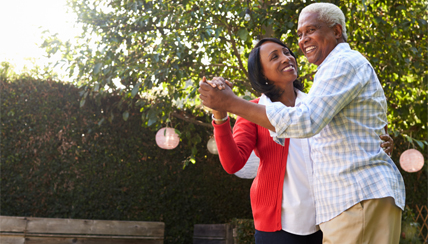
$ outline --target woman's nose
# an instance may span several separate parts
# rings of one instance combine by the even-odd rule
[[[281,62],[282,60],[282,63],[289,62],[290,61],[290,57],[284,54],[282,56]]]

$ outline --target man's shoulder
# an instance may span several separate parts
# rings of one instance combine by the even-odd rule
[[[369,63],[368,61],[359,51],[351,49],[352,48],[346,48],[348,49],[341,50],[336,57],[337,58],[352,65],[365,64]]]
[[[322,68],[330,69],[331,68],[336,67],[334,66],[347,67],[353,69],[357,69],[363,65],[365,65],[369,64],[368,60],[359,52],[355,50],[349,49],[351,48],[343,48],[336,52],[332,56],[326,63]]]

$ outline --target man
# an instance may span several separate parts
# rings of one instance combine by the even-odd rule
[[[401,214],[404,207],[405,196],[404,183],[402,177],[394,163],[379,146],[379,136],[387,122],[386,114],[387,106],[382,87],[370,63],[359,53],[350,49],[347,40],[344,14],[337,6],[327,3],[314,3],[303,9],[299,17],[298,28],[299,46],[309,62],[319,66],[313,85],[305,101],[294,107],[287,107],[280,103],[265,106],[245,101],[235,96],[228,86],[223,90],[214,89],[204,81],[200,83],[200,97],[204,105],[216,110],[231,112],[277,133],[275,139],[278,143],[283,138],[311,137],[311,156],[314,162],[313,168],[317,221],[324,235],[324,243],[399,243],[401,224]]]

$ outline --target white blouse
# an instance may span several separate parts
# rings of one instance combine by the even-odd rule
[[[283,230],[296,235],[308,235],[314,233],[320,229],[315,222],[315,204],[312,185],[313,181],[312,172],[312,161],[310,155],[310,146],[308,138],[290,138],[289,151],[287,161],[287,167],[284,179],[281,219]],[[253,178],[256,176],[259,160],[253,152],[246,164],[241,170],[234,174],[241,178]],[[259,104],[266,105],[273,102],[263,94],[260,99]],[[296,105],[307,95],[297,90]],[[271,132],[271,136],[275,136],[275,132]]]

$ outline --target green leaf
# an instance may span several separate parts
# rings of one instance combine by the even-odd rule
[[[421,149],[424,149],[424,143],[422,141],[414,139],[414,140],[418,145]]]
[[[242,30],[241,28],[238,32],[239,37],[244,41],[246,41],[248,36],[248,32],[247,30],[242,28]]]
[[[131,96],[133,99],[138,92],[139,90],[139,86],[140,87],[142,83],[140,82],[138,82],[134,87],[131,94]]]
[[[156,124],[157,118],[155,111],[152,109],[150,110],[148,116],[149,114],[148,126],[150,126],[154,124],[155,122]]]
[[[98,122],[98,126],[102,126],[100,125],[106,120],[103,118]]]
[[[102,63],[97,63],[94,67],[93,72],[95,73],[93,74],[98,74],[102,65]]]
[[[125,111],[122,115],[124,121],[127,121],[129,117],[129,112],[127,111]]]

